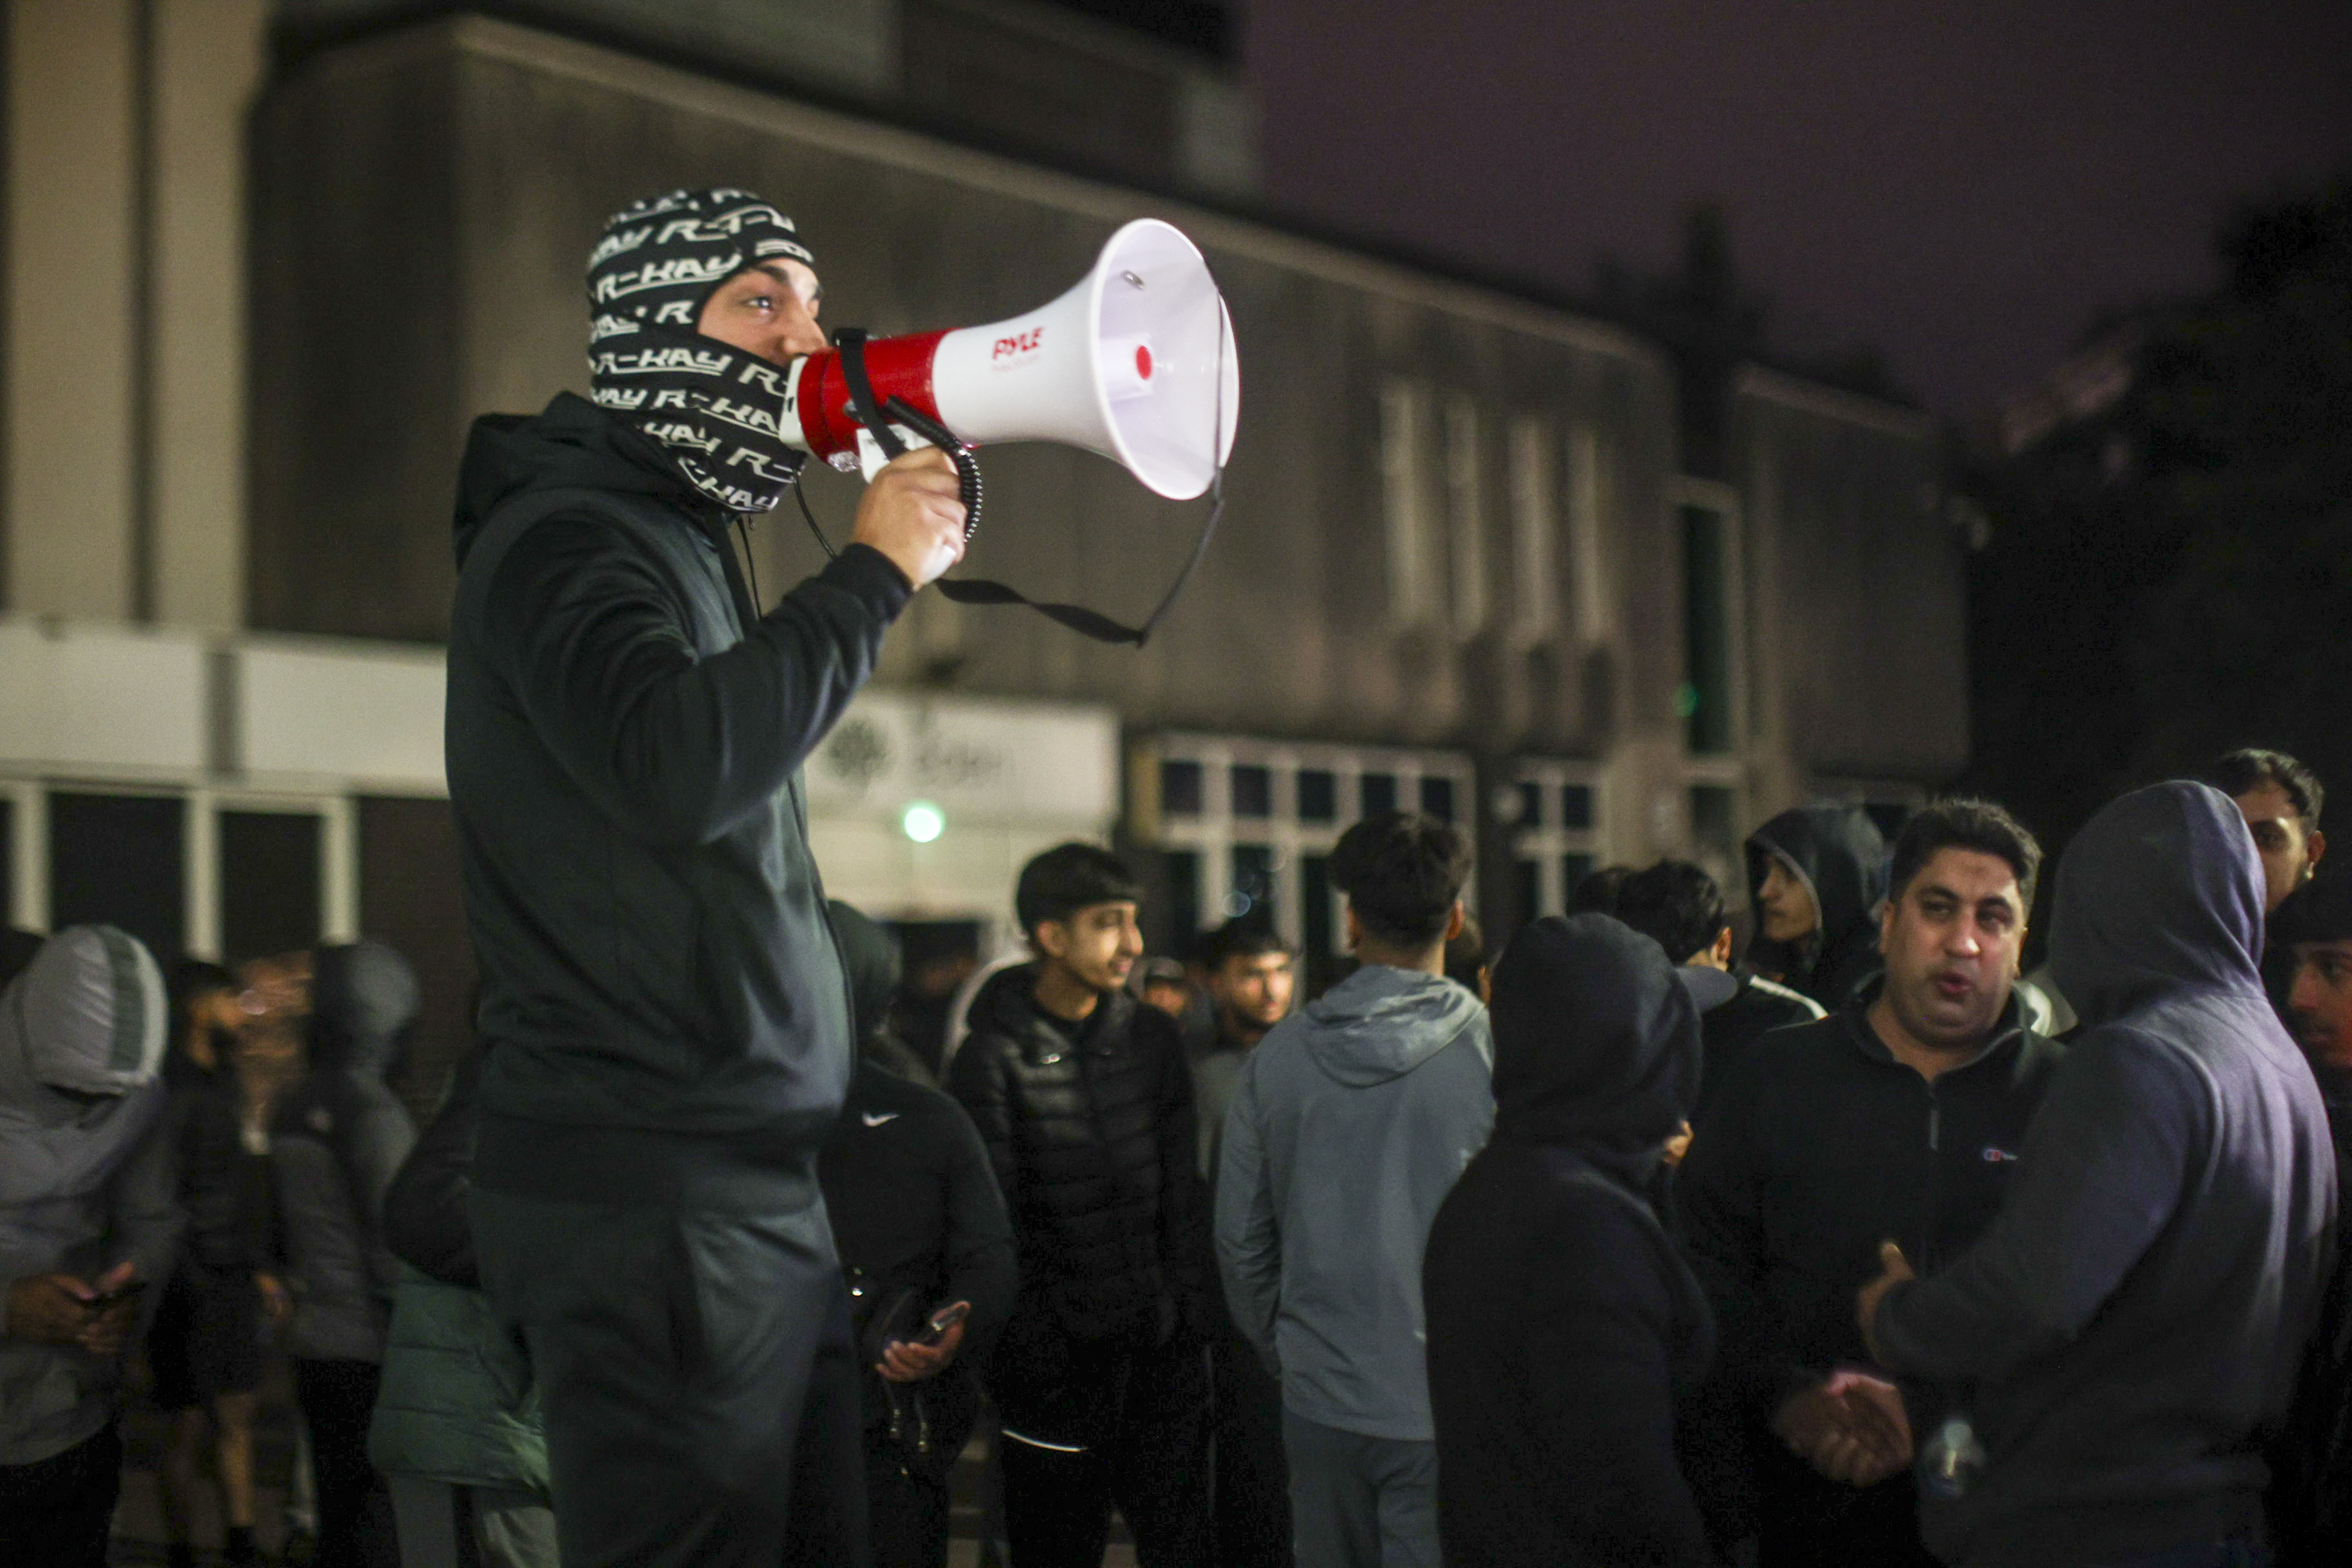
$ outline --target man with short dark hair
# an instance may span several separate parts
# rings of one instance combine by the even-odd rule
[[[1297,1553],[1314,1568],[1433,1568],[1438,1561],[1433,1432],[1424,1363],[1421,1258],[1436,1209],[1493,1126],[1492,1047],[1483,1004],[1444,974],[1445,945],[1462,926],[1461,893],[1471,867],[1469,842],[1455,827],[1418,813],[1390,812],[1358,822],[1341,838],[1331,858],[1332,882],[1347,896],[1348,942],[1361,963],[1354,973],[1272,1031],[1248,1058],[1227,1120],[1216,1193],[1218,1256],[1234,1318],[1280,1378]]]
[[[1190,1075],[1176,1024],[1125,988],[1141,952],[1138,881],[1108,849],[1072,842],[1037,855],[1021,871],[1015,910],[1036,959],[986,981],[970,1006],[970,1033],[950,1062],[947,1089],[972,1116],[1013,1220],[1020,1291],[987,1374],[1002,1418],[1005,1527],[1014,1560],[1025,1568],[1097,1568],[1114,1503],[1135,1534],[1141,1563],[1202,1568],[1213,1560],[1209,1479],[1211,1394],[1205,1348],[1215,1320],[1213,1273]]]
[[[1219,1324],[1211,1350],[1216,1396],[1215,1490],[1220,1568],[1284,1568],[1291,1562],[1291,1531],[1282,1441],[1280,1390],[1246,1338],[1232,1321],[1218,1292]],[[1197,950],[1212,1007],[1214,1033],[1210,1044],[1191,1053],[1204,1173],[1213,1188],[1226,1114],[1248,1056],[1289,1011],[1295,992],[1295,957],[1288,944],[1262,917],[1232,919],[1202,937]]]
[[[1754,966],[1833,1013],[1870,988],[1879,973],[1879,910],[1887,888],[1885,839],[1866,812],[1859,805],[1817,805],[1785,811],[1757,828],[1745,844],[1751,897],[1759,926],[1748,954]]]
[[[1921,1279],[1890,1243],[1882,1272],[1857,1294],[1853,1312],[1877,1360],[1904,1379],[1967,1388],[1966,1405],[1937,1436],[1941,1493],[1922,1500],[1925,1534],[1940,1558],[1968,1564],[2099,1563],[2122,1568],[2225,1568],[2263,1561],[2263,1440],[2279,1428],[2322,1290],[2336,1207],[2334,1161],[2324,1110],[2309,1070],[2273,1013],[2255,968],[2263,925],[2263,872],[2235,805],[2207,785],[2177,781],[2134,792],[2101,809],[2068,845],[2053,902],[2054,977],[2084,1022],[2047,1089],[1999,1215],[1970,1248]]]
[[[2265,882],[2264,912],[2273,912],[2293,891],[2311,879],[2326,852],[2326,837],[2318,826],[2325,795],[2318,778],[2295,758],[2279,751],[2251,748],[2231,752],[2213,761],[2200,777],[2233,799],[2252,835],[2262,860]]]
[[[1657,941],[1675,963],[1732,972],[1739,986],[1731,1000],[1704,1014],[1702,1020],[1704,1069],[1694,1121],[1703,1121],[1736,1064],[1762,1036],[1772,1030],[1811,1022],[1824,1016],[1824,1010],[1810,998],[1732,963],[1733,933],[1719,885],[1708,872],[1692,862],[1668,858],[1627,878],[1619,891],[1617,917],[1631,928]]]
[[[1717,1312],[1722,1337],[1713,1398],[1717,1445],[1747,1448],[1760,1507],[1759,1568],[1862,1563],[1927,1567],[1909,1470],[1912,1425],[1939,1416],[1927,1388],[1903,1391],[1874,1372],[1849,1311],[1853,1291],[1874,1273],[1880,1242],[1893,1237],[1934,1269],[1963,1249],[1991,1222],[2061,1049],[2023,1026],[2011,992],[2042,852],[2031,835],[2001,808],[1978,800],[1934,803],[1912,818],[1898,839],[1880,933],[1884,979],[1826,1019],[1779,1033],[1735,1067],[1698,1126],[1676,1186],[1696,1267]]]

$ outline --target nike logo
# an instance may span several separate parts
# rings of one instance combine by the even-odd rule
[[[881,1113],[865,1112],[860,1115],[865,1125],[869,1128],[875,1128],[897,1118],[900,1113],[894,1112]]]

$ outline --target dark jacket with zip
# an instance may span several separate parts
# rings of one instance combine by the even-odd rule
[[[886,629],[909,598],[909,584],[882,554],[856,544],[762,617],[751,603],[725,531],[731,518],[701,498],[635,427],[566,393],[537,416],[477,420],[465,460],[456,528],[460,579],[449,648],[446,756],[473,939],[483,973],[479,1031],[488,1042],[476,1179],[484,1188],[579,1201],[664,1201],[741,1213],[797,1208],[814,1200],[814,1157],[839,1108],[852,1063],[850,1007],[807,835],[799,769],[873,671]],[[500,509],[543,514],[517,537]]]
[[[982,988],[970,1009],[971,1032],[950,1064],[948,1089],[972,1117],[1012,1215],[1020,1269],[1020,1297],[994,1369],[999,1384],[1021,1381],[1024,1353],[1055,1350],[1040,1338],[1056,1334],[1079,1343],[1153,1346],[1183,1325],[1202,1332],[1213,1321],[1210,1293],[1213,1267],[1204,1185],[1199,1173],[1190,1072],[1175,1023],[1121,991],[1107,994],[1082,1025],[1048,1018],[1034,1001],[1035,966],[1005,969]]]
[[[1869,1363],[1853,1310],[1855,1292],[1879,1273],[1879,1244],[1895,1239],[1918,1272],[1930,1276],[1962,1253],[1994,1220],[2063,1047],[2024,1028],[2013,996],[1982,1053],[1930,1081],[1892,1055],[1870,1023],[1864,998],[1814,1024],[1778,1031],[1754,1046],[1716,1094],[1680,1169],[1676,1194],[1694,1265],[1716,1310],[1723,1342],[1707,1403],[1743,1433],[1767,1522],[1767,1561],[1923,1562],[1906,1475],[1864,1493],[1821,1478],[1781,1448],[1768,1424],[1784,1398],[1841,1366]],[[1938,1414],[1937,1390],[1906,1389],[1916,1433]]]
[[[1964,1496],[1922,1506],[1927,1542],[1943,1559],[1970,1568],[2116,1562],[2258,1531],[2266,1471],[2260,1447],[2283,1424],[2329,1261],[2336,1205],[2335,1161],[2321,1097],[2307,1065],[2272,1012],[2259,976],[2263,879],[2252,841],[2231,800],[2206,785],[2168,782],[2111,802],[2075,836],[2059,865],[2051,929],[2053,976],[2084,1021],[2033,1123],[2002,1210],[1977,1244],[1931,1277],[1894,1287],[1878,1306],[1874,1332],[1889,1365],[1912,1376],[1970,1384],[1971,1419],[1989,1462]]]

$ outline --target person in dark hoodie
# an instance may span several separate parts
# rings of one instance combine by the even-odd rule
[[[471,1208],[487,1290],[526,1336],[543,1392],[565,1561],[772,1564],[793,1542],[791,1475],[852,1494],[812,1501],[815,1519],[861,1512],[856,1451],[812,1459],[798,1424],[814,1378],[855,1404],[847,1308],[814,1169],[851,1076],[851,1009],[808,840],[800,768],[873,671],[884,634],[915,591],[961,559],[964,515],[951,463],[928,447],[886,466],[861,497],[850,544],[764,614],[747,588],[728,530],[780,501],[800,462],[779,436],[790,363],[825,345],[814,260],[786,216],[748,192],[674,191],[616,214],[589,258],[592,401],[560,394],[540,415],[477,420],[459,479],[446,753],[488,1043]]]
[[[1001,1417],[1004,1519],[1013,1560],[1024,1568],[1095,1568],[1102,1560],[1113,1503],[1135,1533],[1138,1561],[1150,1568],[1205,1568],[1213,1559],[1210,1487],[1212,1260],[1188,1066],[1178,1025],[1124,989],[1141,951],[1136,880],[1108,849],[1076,842],[1046,850],[1024,866],[1015,892],[1016,912],[1038,958],[994,974],[972,999],[969,1034],[950,1061],[948,1088],[976,1123],[1013,1221],[1020,1292],[987,1373]]]
[[[1755,1488],[1760,1568],[1933,1568],[1919,1535],[1906,1405],[1931,1424],[1944,1394],[1930,1386],[1902,1392],[1873,1368],[1851,1314],[1852,1292],[1876,1273],[1879,1243],[1895,1237],[1928,1273],[1962,1253],[1990,1223],[2019,1165],[2018,1152],[2063,1052],[2025,1026],[2013,988],[2042,856],[2034,837],[1998,805],[1964,799],[1935,802],[1908,820],[1893,852],[1893,893],[1882,922],[1883,982],[1831,1017],[1759,1041],[1716,1089],[1681,1169],[1677,1194],[1694,1265],[1716,1310],[1724,1342],[1704,1404],[1703,1492],[1719,1523],[1738,1518]]]
[[[1914,1279],[1899,1248],[1885,1247],[1886,1269],[1857,1295],[1855,1313],[1877,1361],[1904,1377],[1961,1386],[1953,1413],[1922,1445],[1929,1476],[1921,1515],[1928,1546],[1959,1568],[2035,1568],[2056,1563],[2210,1568],[2263,1563],[2263,1443],[2284,1417],[2324,1281],[2336,1206],[2336,1167],[2325,1112],[2309,1068],[2271,1010],[2259,976],[2264,881],[2252,839],[2231,798],[2208,786],[2174,781],[2123,795],[2077,833],[2060,862],[2053,912],[2052,963],[2058,985],[2084,1019],[2031,1127],[2000,1213],[1977,1244],[1934,1277]]]
[[[118,1429],[122,1352],[137,1336],[173,1264],[182,1226],[160,1069],[167,1035],[163,980],[143,944],[115,927],[79,925],[58,932],[40,945],[0,995],[0,1555],[14,1568],[105,1568],[109,1531],[121,1485],[123,1450]]]
[[[919,1061],[888,1032],[887,1015],[899,976],[899,951],[888,931],[837,900],[828,906],[852,988],[860,1054],[841,1117],[819,1156],[819,1176],[850,1290],[863,1374],[866,1495],[874,1568],[945,1568],[949,1543],[950,1472],[977,1420],[981,1397],[972,1367],[983,1359],[1013,1301],[1016,1281],[1011,1224],[979,1135],[962,1107],[927,1082]]]
[[[1879,906],[1886,894],[1885,844],[1876,826],[1861,806],[1820,805],[1785,811],[1757,828],[1745,844],[1752,903],[1759,927],[1748,957],[1751,966],[1833,1013],[1868,988],[1880,971],[1877,943]]]
[[[364,942],[318,949],[310,958],[304,1072],[274,1103],[268,1122],[268,1155],[294,1310],[285,1342],[311,1445],[319,1502],[318,1562],[329,1568],[397,1563],[389,1495],[366,1454],[370,1417],[376,1400],[398,1265],[382,1237],[383,1198],[416,1141],[414,1121],[384,1079],[398,1068],[421,1003],[417,982],[404,959],[383,943]]]
[[[1698,1568],[1718,1561],[1674,1447],[1676,1420],[1708,1364],[1713,1333],[1706,1301],[1646,1197],[1667,1142],[1695,1105],[1701,1070],[1699,1009],[1732,991],[1727,974],[1675,967],[1656,943],[1606,915],[1538,919],[1515,934],[1494,969],[1492,1012],[1495,1110],[1493,1135],[1444,1199],[1430,1231],[1421,1282],[1427,1310],[1427,1371],[1436,1443],[1438,1520],[1446,1562],[1457,1568]]]

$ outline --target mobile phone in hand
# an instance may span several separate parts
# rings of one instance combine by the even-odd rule
[[[930,1346],[938,1344],[947,1333],[969,1316],[971,1306],[966,1302],[958,1302],[941,1310],[929,1319],[923,1332],[914,1341],[918,1345]]]

